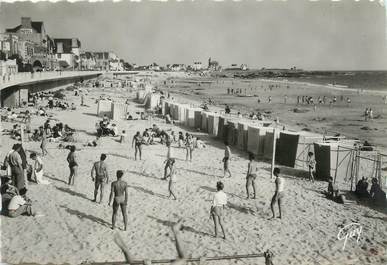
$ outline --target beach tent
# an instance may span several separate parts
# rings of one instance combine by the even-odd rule
[[[178,120],[183,124],[185,124],[186,116],[186,112],[187,106],[185,105],[179,105],[178,108]]]
[[[126,117],[127,109],[128,105],[124,103],[122,103],[114,102],[112,105],[112,109],[111,111],[112,115],[112,119],[114,120],[125,119]]]
[[[112,101],[108,100],[100,100],[98,101],[97,110],[97,115],[100,117],[106,115],[110,117],[111,115],[112,105]]]
[[[323,179],[327,179],[331,176],[338,179],[343,180],[349,178],[352,171],[352,163],[354,155],[354,147],[349,145],[341,145],[340,142],[330,142],[328,143],[318,142],[314,144],[314,148],[316,164],[316,177]]]
[[[225,139],[224,135],[225,136],[227,132],[225,129],[225,128],[227,125],[227,121],[223,116],[219,116],[218,125],[217,138],[218,138],[223,141],[225,140]]]
[[[166,101],[165,102],[165,114],[163,115],[167,115],[167,114],[171,115],[170,110],[170,102]]]
[[[297,132],[297,134],[299,134],[298,146],[297,147],[296,159],[294,168],[308,170],[308,164],[307,166],[308,156],[309,151],[314,153],[314,143],[317,142],[321,142],[323,141],[323,137],[324,136],[304,131]]]
[[[227,129],[226,137],[228,144],[231,146],[237,145],[237,131],[238,133],[237,123],[232,121],[228,121],[227,124],[226,131]]]
[[[178,104],[174,102],[174,103],[171,104],[171,115],[173,120],[178,120],[179,116],[178,109]]]
[[[136,97],[137,101],[142,101],[144,99],[145,95],[145,91],[143,90],[138,90],[136,93]]]
[[[237,140],[237,147],[241,150],[247,150],[247,146],[248,130],[248,125],[245,123],[238,123]]]
[[[268,131],[270,131],[270,129],[266,127],[261,127],[250,125],[249,127],[248,125],[247,142],[247,151],[252,153],[258,156],[263,156],[264,152],[264,144],[267,130]]]
[[[297,155],[297,151],[299,139],[299,134],[291,132],[286,131],[284,132],[280,132],[280,136],[276,148],[276,162],[281,165],[290,167],[294,167],[295,165]]]
[[[209,113],[211,114],[208,114],[208,123],[207,121],[208,128],[208,132],[210,135],[217,136],[218,130],[219,116],[213,113]]]
[[[201,117],[202,119],[201,110],[195,110],[194,119],[195,120],[194,123],[194,127],[197,128],[201,128],[201,122],[202,124]]]
[[[186,125],[191,128],[194,128],[195,126],[195,109],[190,107],[189,106],[186,110]]]
[[[267,131],[265,136],[264,145],[264,153],[263,155],[264,159],[268,159],[266,160],[272,159],[273,151],[273,144],[274,132],[272,131]],[[279,138],[279,133],[277,130],[275,136],[277,143]],[[274,130],[273,127],[272,130]]]
[[[208,132],[208,113],[206,112],[202,112],[201,115],[201,130],[204,132]]]

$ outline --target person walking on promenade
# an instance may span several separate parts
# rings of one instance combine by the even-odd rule
[[[223,225],[223,217],[224,213],[223,212],[227,203],[227,196],[223,191],[224,187],[223,183],[219,181],[216,185],[217,191],[214,195],[212,205],[210,209],[210,218],[212,218],[214,223],[215,235],[216,238],[218,235],[218,225],[220,226],[223,234],[223,238],[226,239],[225,231]]]
[[[124,229],[126,232],[127,228],[127,214],[126,210],[128,198],[127,183],[121,179],[124,173],[122,170],[117,170],[116,174],[117,178],[117,180],[111,183],[111,190],[109,198],[109,202],[108,205],[110,206],[113,199],[114,197],[113,206],[112,204],[113,209],[112,220],[112,229],[114,230],[115,228],[116,218],[118,210],[120,207],[122,212],[124,224]]]
[[[282,201],[284,197],[284,183],[285,183],[284,179],[279,176],[280,172],[280,169],[278,168],[274,168],[273,173],[273,174],[275,177],[275,192],[272,198],[271,203],[271,210],[273,215],[272,218],[273,219],[275,218],[275,214],[274,207],[276,203],[278,203],[279,213],[279,214],[278,218],[282,218],[282,214],[281,210],[282,206]]]
[[[140,161],[142,157],[142,147],[143,139],[139,131],[137,131],[137,132],[134,136],[132,142],[132,149],[134,144],[135,150],[135,160],[137,160],[137,152],[139,155]]]
[[[70,173],[68,183],[68,185],[74,185],[75,179],[77,175],[78,165],[76,154],[75,155],[76,148],[73,144],[70,148],[70,152],[67,157],[68,167],[69,165]]]
[[[105,162],[106,158],[106,154],[101,154],[100,159],[100,161],[95,162],[93,165],[91,172],[91,176],[92,182],[93,180],[95,184],[94,193],[94,198],[93,202],[97,201],[98,190],[100,190],[100,198],[99,203],[102,203],[104,190],[104,184],[109,182],[109,179],[107,166]]]

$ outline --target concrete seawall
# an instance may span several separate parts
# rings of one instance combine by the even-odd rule
[[[78,82],[88,80],[97,77],[103,73],[100,72],[74,72],[70,73],[66,73],[62,75],[52,75],[50,72],[50,75],[42,76],[37,75],[36,79],[26,75],[26,78],[20,78],[12,80],[9,82],[3,82],[0,84],[1,88],[0,95],[0,103],[1,107],[16,107],[21,106],[24,102],[28,102],[28,94],[49,89],[58,88]]]

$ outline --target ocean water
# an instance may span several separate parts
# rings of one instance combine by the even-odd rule
[[[254,70],[233,72],[222,72],[223,76],[233,77],[248,79],[264,78],[265,79],[278,79],[282,80],[285,79],[290,81],[310,83],[324,85],[328,85],[330,84],[342,87],[346,87],[352,89],[374,90],[387,91],[387,71],[294,71],[283,71],[269,70],[270,69],[264,71]]]
[[[286,78],[290,81],[296,81],[307,82],[326,85],[333,84],[341,86],[345,86],[349,88],[355,89],[374,90],[387,91],[387,71],[356,71],[352,72],[321,72],[324,74],[318,74],[320,73],[315,71],[313,75],[308,74],[293,78]]]

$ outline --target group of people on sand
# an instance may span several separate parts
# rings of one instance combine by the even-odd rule
[[[2,177],[1,195],[2,197],[2,213],[11,217],[16,217],[22,215],[22,214],[32,216],[37,215],[35,209],[33,209],[31,200],[27,197],[26,172],[27,174],[27,179],[38,184],[50,184],[50,182],[43,177],[44,171],[44,165],[41,158],[34,152],[30,154],[31,164],[27,163],[26,154],[21,144],[14,144],[11,151],[8,152],[4,159],[2,168],[5,172],[5,176]]]
[[[386,206],[387,204],[386,198],[386,194],[381,188],[377,178],[372,178],[371,183],[372,184],[370,190],[368,190],[369,183],[368,182],[368,178],[364,177],[362,177],[358,182],[356,186],[355,193],[357,197],[361,199],[370,200],[374,205],[379,206]]]
[[[365,121],[369,120],[373,120],[374,119],[374,115],[373,110],[374,109],[370,108],[367,107],[364,112],[364,117]]]

